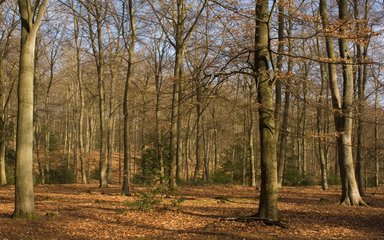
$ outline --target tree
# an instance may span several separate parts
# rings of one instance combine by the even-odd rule
[[[168,12],[167,8],[172,9],[171,16],[161,16],[161,13],[156,9],[154,4],[150,1],[148,1],[158,20],[165,34],[167,39],[174,49],[175,55],[173,74],[174,79],[172,89],[171,121],[170,132],[170,156],[169,185],[173,190],[177,185],[177,181],[180,176],[181,166],[181,147],[182,143],[181,138],[181,125],[182,121],[181,114],[182,96],[183,86],[182,82],[184,71],[183,63],[188,42],[197,24],[200,17],[206,6],[207,1],[202,1],[196,6],[192,5],[188,6],[185,0],[173,0],[169,2],[170,6],[166,6],[165,3],[161,4],[160,8],[165,8]],[[187,14],[187,7],[196,7],[196,13],[189,26],[186,24]],[[194,177],[194,179],[197,179],[202,163],[197,161]],[[171,27],[162,22],[163,17]],[[167,30],[171,28],[170,31]]]
[[[348,48],[349,43],[345,36],[347,34],[345,25],[349,20],[348,1],[344,0],[338,0],[339,14],[339,18],[342,24],[340,27],[338,40],[339,46],[340,56],[342,60],[343,86],[343,96],[340,95],[337,79],[336,65],[332,63],[328,63],[328,74],[332,97],[332,103],[334,110],[334,118],[337,135],[337,144],[338,158],[340,169],[340,174],[342,186],[342,192],[340,200],[340,203],[350,205],[365,205],[365,204],[360,195],[355,177],[355,173],[353,165],[352,145],[353,99],[353,71],[351,61],[351,57]],[[323,24],[323,29],[327,29],[329,26],[329,22],[325,0],[320,0],[320,11]],[[335,59],[334,45],[333,40],[328,35],[324,38],[326,42],[327,56],[331,61]]]
[[[286,151],[288,131],[288,122],[290,102],[290,90],[286,88],[284,96],[284,104],[283,117],[280,130],[282,134],[277,134],[277,139],[279,144],[278,155],[278,185],[282,187],[285,166],[286,162]],[[278,52],[282,53],[284,49],[284,34],[285,18],[284,14],[285,6],[285,1],[279,1],[279,5],[278,8],[279,12],[278,21],[279,25],[278,34],[279,41],[278,46]],[[275,117],[279,116],[279,101],[281,101],[281,88],[281,84],[280,80],[277,80],[276,87],[276,104]],[[282,74],[283,60],[283,56],[278,54],[277,61],[277,78],[285,76]],[[288,75],[292,70],[292,62],[290,57],[288,63]],[[288,19],[288,26],[289,24],[288,35],[292,34],[291,33],[292,27],[292,23],[290,19]],[[288,52],[291,52],[292,45],[290,40],[288,40]],[[280,124],[277,118],[276,120],[276,124]],[[289,76],[287,81],[289,85]],[[289,5],[289,9],[291,12],[291,8]],[[275,126],[279,128],[279,125]]]
[[[33,5],[31,0],[19,0],[19,11],[21,19],[21,42],[19,72],[18,99],[17,133],[16,144],[16,158],[15,181],[15,209],[13,215],[14,218],[32,219],[35,211],[33,187],[33,172],[32,165],[33,143],[33,97],[34,57],[36,36],[42,21],[42,18],[47,8],[48,0],[36,1]]]
[[[353,105],[353,97],[354,87],[353,70],[350,53],[349,52],[349,41],[344,37],[347,33],[347,26],[345,25],[349,20],[350,16],[348,8],[348,0],[338,0],[339,14],[339,18],[342,23],[344,23],[340,28],[340,36],[338,40],[339,44],[340,57],[341,57],[343,61],[342,65],[343,81],[342,119],[340,132],[342,145],[341,156],[339,161],[340,165],[340,173],[342,185],[342,190],[341,203],[351,205],[366,205],[360,195],[355,176],[355,172],[353,166],[352,143]]]
[[[318,99],[318,106],[316,112],[317,119],[316,120],[318,139],[318,153],[321,171],[321,183],[323,191],[328,189],[328,179],[327,164],[326,157],[325,146],[323,138],[324,130],[321,129],[323,118],[323,112],[322,105],[324,97],[324,90],[327,91],[326,79],[325,72],[325,65],[324,63],[320,63],[320,70],[321,82],[320,91]],[[321,56],[319,38],[316,38],[316,43],[319,56]]]
[[[81,64],[81,45],[80,47],[81,41],[79,40],[80,30],[80,20],[75,9],[74,2],[75,1],[71,0],[70,4],[72,8],[71,10],[73,19],[74,39],[76,51],[76,63],[77,79],[79,94],[79,101],[80,107],[79,107],[78,130],[78,140],[80,160],[81,175],[81,179],[82,183],[87,183],[88,181],[86,174],[86,163],[84,153],[85,155],[85,145],[83,140],[84,124],[84,111],[85,103],[84,99],[83,82],[83,70]],[[78,13],[81,15],[81,5]]]
[[[367,52],[368,44],[364,45],[357,41],[356,46],[357,69],[356,77],[357,79],[358,100],[357,109],[357,133],[356,166],[356,175],[359,191],[362,196],[364,196],[365,184],[364,178],[364,174],[366,167],[366,162],[363,156],[365,141],[364,137],[365,127],[364,116],[363,118],[365,103],[365,92],[367,76],[367,64],[363,64],[365,58],[367,58]],[[359,13],[359,2],[361,1],[354,0],[354,12],[356,24],[356,29],[358,33],[363,29],[363,25],[360,18]],[[368,15],[367,16],[368,1],[365,1],[365,22],[366,22]]]
[[[6,80],[6,75],[8,75],[4,73],[4,64],[10,52],[11,48],[11,37],[13,32],[16,28],[17,24],[16,17],[17,14],[12,14],[11,21],[7,24],[5,20],[1,15],[0,18],[0,26],[3,25],[3,27],[0,27],[0,39],[3,40],[0,49],[0,186],[7,184],[5,160],[6,150],[6,145],[7,139],[6,135],[8,120],[6,116],[6,111],[9,104],[9,100],[13,89],[13,84],[9,91],[8,96],[6,96],[6,90],[5,86]],[[11,7],[6,5],[0,6],[0,11],[10,11]]]
[[[269,1],[265,0],[256,0],[256,19],[255,42],[255,68],[256,80],[258,87],[258,103],[260,104],[259,113],[260,118],[259,121],[261,160],[261,191],[257,216],[264,219],[269,219],[274,221],[278,220],[277,196],[278,198],[277,173],[276,144],[276,133],[274,113],[274,98],[273,93],[274,83],[270,76],[269,67],[270,63],[268,46],[269,42]]]
[[[123,109],[124,117],[124,161],[123,180],[123,184],[122,191],[123,195],[130,195],[131,191],[130,182],[130,163],[131,165],[130,157],[131,159],[130,152],[130,145],[131,143],[129,135],[130,128],[129,127],[129,105],[128,107],[129,99],[129,85],[133,75],[134,59],[135,48],[136,42],[136,30],[134,10],[134,4],[133,0],[128,0],[128,11],[130,26],[129,24],[130,34],[130,40],[129,44],[126,40],[125,44],[128,51],[128,62],[126,79],[124,93]],[[125,11],[125,9],[122,10]]]
[[[107,158],[107,123],[105,111],[105,90],[104,69],[105,61],[104,56],[103,29],[103,25],[105,20],[106,8],[105,4],[108,4],[104,1],[88,0],[84,3],[83,3],[87,11],[87,21],[92,50],[95,61],[97,72],[98,93],[99,103],[99,118],[100,140],[100,155],[99,166],[100,188],[104,188],[108,186],[107,171],[108,170],[107,161],[106,156]],[[96,26],[96,29],[94,29],[94,22]]]
[[[165,39],[164,33],[160,31],[153,30],[153,36],[149,44],[150,46],[147,47],[150,53],[150,58],[147,58],[149,66],[150,66],[154,75],[155,93],[155,120],[156,142],[156,158],[158,159],[160,184],[164,184],[165,171],[164,160],[164,143],[163,130],[161,126],[161,117],[162,113],[161,110],[162,88],[164,84],[163,70],[167,62],[167,50],[169,46]]]

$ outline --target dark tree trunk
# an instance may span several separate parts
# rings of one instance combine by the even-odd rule
[[[277,174],[276,143],[276,136],[275,119],[274,115],[275,111],[274,106],[274,98],[273,93],[274,83],[270,77],[269,68],[270,63],[268,46],[269,42],[269,31],[268,20],[269,12],[268,1],[262,0],[256,0],[256,20],[255,43],[256,47],[255,56],[255,65],[256,81],[258,85],[258,100],[260,105],[259,112],[260,117],[259,122],[261,157],[261,191],[260,195],[259,208],[257,213],[258,217],[263,218],[270,219],[275,221],[279,218],[278,214],[277,201],[278,197]]]

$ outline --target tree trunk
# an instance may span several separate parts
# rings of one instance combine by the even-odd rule
[[[215,108],[212,108],[212,121],[214,124],[213,135],[214,153],[214,173],[217,173],[218,167],[218,149],[217,132],[217,124],[216,119]]]
[[[5,160],[5,156],[6,150],[5,141],[0,140],[0,186],[2,186],[7,184],[6,171]],[[4,133],[3,132],[2,133],[0,129],[0,134]],[[1,136],[3,136],[2,134]]]
[[[205,121],[203,116],[202,118],[202,122],[203,120],[202,127],[202,134],[203,146],[204,146],[203,150],[203,154],[204,172],[204,178],[205,182],[209,182],[210,178],[210,168],[209,153],[210,149],[209,147],[209,143],[208,132],[205,126]]]
[[[82,77],[82,71],[80,63],[80,50],[81,49],[77,48],[77,59],[78,83],[80,107],[79,111],[78,128],[78,132],[79,136],[78,138],[80,162],[81,172],[81,179],[83,184],[84,184],[88,183],[88,179],[86,173],[86,160],[84,154],[85,156],[85,148],[83,139],[84,131],[84,111],[85,105],[84,100]]]
[[[279,129],[281,120],[280,114],[282,102],[282,85],[279,74],[281,74],[283,65],[283,56],[284,55],[280,54],[277,56],[276,63],[277,73],[275,91],[275,121],[276,129]],[[283,53],[284,49],[284,29],[285,25],[284,4],[285,0],[279,0],[278,5],[278,53]],[[278,141],[280,135],[279,131],[276,131],[276,138]]]
[[[113,159],[115,140],[115,127],[116,117],[114,111],[116,103],[115,102],[115,77],[114,70],[113,65],[112,67],[113,61],[109,66],[111,74],[110,83],[110,89],[109,110],[108,128],[107,133],[108,131],[107,138],[107,179],[108,183],[112,183],[112,179],[113,174],[112,173]]]
[[[308,166],[307,159],[307,140],[306,136],[307,118],[307,83],[305,80],[303,83],[303,98],[302,119],[302,125],[301,134],[300,134],[302,139],[301,143],[302,143],[301,149],[302,153],[301,170],[300,174],[304,177],[307,173],[307,164]],[[306,62],[304,62],[304,74],[303,79],[307,79],[308,75],[308,71]]]
[[[274,85],[269,72],[269,52],[268,48],[269,40],[269,31],[268,20],[269,12],[268,1],[262,0],[256,0],[256,20],[255,43],[256,47],[255,54],[255,65],[256,81],[258,85],[258,100],[260,105],[259,112],[260,117],[259,122],[261,157],[261,190],[259,204],[259,208],[257,213],[258,217],[274,220],[274,221],[278,220],[277,198],[278,194],[277,181],[277,169],[275,127],[274,108],[273,85]]]
[[[69,151],[67,151],[69,144],[69,107],[70,109],[69,105],[70,105],[69,101],[66,101],[66,105],[65,124],[64,142],[63,155],[63,159],[65,159],[66,165],[65,179],[65,183],[69,183],[69,178],[70,166],[70,162],[69,164],[70,158]],[[66,99],[69,99],[69,88],[70,87],[66,86]]]
[[[33,117],[34,139],[34,148],[36,155],[36,159],[38,163],[39,176],[40,184],[45,184],[45,179],[46,175],[45,172],[44,163],[40,156],[41,143],[42,125],[41,121],[40,123],[40,118],[39,116],[37,107],[39,102],[40,96],[38,92],[34,90],[33,97]],[[40,80],[39,77],[39,68],[38,70],[39,60],[38,56],[39,50],[39,45],[37,45],[35,49],[34,60],[34,70],[33,85],[33,89],[38,89]],[[35,45],[39,41],[35,40]]]
[[[338,160],[340,168],[340,174],[342,186],[342,194],[340,200],[341,204],[356,205],[365,204],[362,199],[359,192],[355,177],[352,155],[352,119],[353,115],[352,111],[353,89],[353,74],[351,62],[348,49],[348,40],[339,37],[340,57],[346,62],[342,65],[343,75],[343,101],[341,99],[338,87],[337,79],[336,64],[328,64],[329,74],[329,78],[332,96],[332,103],[334,110],[335,127],[337,134],[337,146]],[[339,16],[340,20],[346,22],[348,19],[348,7],[347,0],[341,0],[338,2],[339,10]],[[325,0],[320,0],[320,9],[323,25],[323,29],[327,29],[329,24]],[[333,41],[330,37],[326,36],[326,41],[327,55],[329,59],[335,59],[334,46]],[[345,27],[340,27],[340,35],[345,36]]]
[[[201,164],[202,166],[200,154],[201,143],[200,145],[201,131],[201,120],[202,112],[201,108],[202,103],[201,98],[201,89],[198,77],[196,77],[195,81],[196,87],[195,85],[196,91],[196,134],[195,155],[196,161],[193,180],[196,181],[198,180],[199,174],[201,170]]]
[[[155,72],[156,70],[155,77],[156,96],[155,111],[156,135],[157,135],[156,140],[156,150],[157,158],[159,162],[159,170],[160,184],[163,184],[165,175],[163,154],[162,133],[160,125],[160,109],[161,97],[161,93],[162,77],[161,79],[162,71],[162,57],[159,58],[161,59],[157,59],[157,55],[156,53],[155,60]]]
[[[5,156],[6,149],[5,126],[6,122],[4,110],[4,87],[3,70],[2,59],[0,59],[0,186],[8,184],[7,183],[6,175]],[[2,57],[1,54],[0,57]]]
[[[249,142],[248,140],[250,129],[248,129],[247,119],[248,115],[247,110],[248,112],[247,95],[247,89],[245,85],[244,87],[244,93],[243,91],[244,99],[244,106],[245,106],[243,110],[244,110],[243,115],[243,131],[244,131],[242,139],[243,156],[242,157],[242,185],[246,185],[247,168],[248,152],[248,148]],[[248,134],[248,138],[247,136]]]
[[[281,187],[283,183],[284,177],[284,173],[286,162],[286,153],[287,151],[286,146],[287,146],[288,128],[289,113],[290,105],[290,91],[286,86],[284,97],[284,104],[283,117],[281,129],[280,138],[279,137],[280,143],[279,141],[280,146],[278,154],[278,186]],[[292,44],[289,37],[291,34],[293,25],[291,20],[289,18],[288,25],[288,52],[291,53],[292,49]],[[288,74],[291,74],[292,68],[292,61],[290,57],[288,60]],[[287,80],[289,85],[291,81],[289,77]],[[283,18],[280,22],[284,22],[284,16]],[[284,26],[279,26],[279,31],[280,29]],[[281,13],[284,14],[284,12]]]
[[[375,162],[375,187],[379,187],[380,183],[380,170],[379,151],[378,143],[379,141],[379,120],[378,116],[379,100],[379,92],[378,94],[379,88],[379,79],[377,78],[375,78],[375,117],[374,136],[374,144],[375,150],[374,154]]]
[[[340,160],[340,170],[342,179],[343,193],[342,191],[341,203],[351,205],[356,205],[365,204],[362,199],[356,182],[355,173],[353,165],[352,145],[353,103],[353,69],[350,55],[349,54],[349,43],[347,39],[343,38],[339,38],[339,46],[340,56],[344,62],[342,65],[343,79],[343,90],[342,113],[343,113],[342,120],[341,139],[343,156]],[[339,18],[343,23],[349,21],[348,2],[347,0],[341,0],[338,2],[339,8]],[[340,35],[344,36],[346,32],[345,26],[340,27]]]
[[[176,53],[174,71],[174,78],[173,89],[171,121],[171,130],[170,134],[171,138],[170,147],[170,166],[169,185],[171,189],[174,189],[177,185],[176,177],[177,173],[177,169],[178,149],[178,133],[181,129],[178,128],[179,124],[178,123],[180,116],[179,116],[180,98],[179,91],[181,91],[180,86],[181,85],[177,83],[182,80],[181,71],[181,67],[183,60],[184,51],[181,45],[175,48]]]
[[[2,38],[6,37],[4,45],[0,49],[0,186],[7,184],[6,171],[6,164],[5,160],[6,156],[6,144],[7,146],[6,129],[8,118],[6,117],[6,113],[7,105],[8,101],[4,101],[5,99],[5,76],[3,70],[3,65],[4,61],[10,52],[10,42],[11,44],[13,34],[11,33],[17,28],[15,23],[16,19],[16,15],[14,12],[12,15],[12,21],[9,26],[10,26],[8,31],[3,31]],[[10,89],[9,96],[11,95],[13,88],[13,83]],[[0,18],[0,25],[4,23],[2,18]]]
[[[99,118],[100,124],[99,122],[100,132],[100,187],[103,188],[108,186],[107,175],[107,169],[106,152],[107,128],[106,130],[107,124],[106,126],[105,111],[105,99],[104,80],[103,75],[104,73],[103,64],[101,63],[103,60],[102,54],[99,58],[99,63],[97,69],[98,74],[99,108]],[[100,44],[102,44],[101,41],[102,41],[100,38]]]
[[[35,212],[33,184],[33,169],[32,165],[33,159],[33,98],[34,58],[36,31],[29,32],[30,27],[34,27],[29,24],[27,18],[28,18],[27,1],[19,1],[20,13],[22,17],[21,47],[20,58],[19,82],[18,93],[18,102],[17,129],[17,135],[15,181],[15,209],[13,217],[32,219]]]
[[[284,102],[284,109],[282,126],[281,130],[280,145],[279,157],[278,168],[278,186],[282,186],[283,181],[284,177],[284,174],[286,154],[287,148],[286,150],[288,131],[288,121],[289,117],[290,97],[290,92],[287,88],[285,91]]]
[[[47,6],[48,0],[42,0],[38,9],[35,21],[33,21],[31,3],[27,0],[18,0],[21,19],[21,43],[19,71],[18,98],[17,130],[16,147],[15,185],[15,207],[13,217],[18,218],[30,219],[34,217],[35,212],[33,182],[33,168],[32,164],[33,160],[33,99],[34,91],[33,87],[34,69],[34,61],[35,43],[37,32],[41,23],[42,18]]]
[[[322,111],[323,95],[325,82],[324,69],[324,65],[320,63],[321,83],[321,88],[318,101],[317,114],[317,123],[318,145],[318,150],[319,158],[321,173],[321,185],[323,190],[327,190],[328,188],[327,170],[327,166],[325,154],[325,148],[323,138],[323,132],[321,128],[322,122]]]
[[[123,177],[122,194],[127,196],[131,194],[131,183],[130,179],[131,171],[131,160],[130,149],[132,142],[130,138],[129,106],[129,87],[131,79],[133,75],[133,68],[134,48],[136,39],[135,30],[135,25],[133,11],[133,2],[130,0],[128,2],[131,33],[131,41],[129,46],[125,45],[128,47],[128,64],[126,78],[124,93],[123,109],[124,121],[123,126],[124,124],[124,132],[123,136],[124,140],[123,148],[124,156],[123,173]]]
[[[318,146],[317,144],[319,157],[321,176],[321,187],[324,191],[328,189],[328,176],[327,163],[325,155],[325,149],[323,137],[324,131],[321,127],[323,125],[322,123],[323,113],[322,109],[323,105],[324,90],[324,86],[326,86],[324,64],[320,63],[321,86],[318,102],[318,106],[316,110],[316,114],[317,116],[316,120],[318,139]],[[317,38],[317,49],[320,55],[320,51],[319,42]]]
[[[250,158],[250,180],[249,182],[251,187],[256,187],[256,168],[255,164],[256,158],[254,148],[254,131],[255,133],[254,126],[254,113],[255,115],[254,108],[254,100],[255,102],[254,95],[254,79],[250,79],[251,83],[250,83],[249,104],[249,110],[248,108],[249,114],[249,119],[248,140],[248,146],[250,150],[249,154]]]
[[[129,131],[130,133],[129,120],[129,86],[131,79],[133,75],[134,59],[136,40],[136,29],[134,11],[133,0],[128,0],[128,6],[130,25],[130,42],[128,50],[128,63],[124,94],[123,110],[124,118],[124,159],[123,174],[123,178],[122,195],[130,195],[132,190],[131,187],[130,174],[131,176],[131,160],[130,151],[131,141]]]
[[[357,159],[356,164],[356,176],[358,184],[359,191],[361,196],[365,196],[365,185],[364,174],[366,170],[366,166],[365,160],[362,155],[364,150],[364,141],[365,123],[363,118],[364,114],[365,92],[365,88],[367,76],[367,66],[365,63],[363,66],[363,62],[366,57],[366,52],[365,50],[368,46],[363,47],[361,43],[357,42],[356,45],[356,52],[358,61],[357,72],[358,103],[357,106],[357,118],[356,122],[357,126],[357,144],[356,155]],[[359,17],[359,1],[355,0],[354,3],[354,12],[356,23],[357,32],[360,32],[360,27],[367,27],[362,25],[361,20]]]
[[[74,22],[74,38],[76,49],[76,59],[77,81],[78,86],[79,102],[80,105],[79,110],[78,127],[78,131],[79,137],[78,135],[79,155],[80,159],[81,177],[81,182],[84,184],[88,183],[88,179],[86,173],[85,151],[84,138],[84,112],[85,104],[84,100],[82,70],[81,61],[81,57],[79,37],[79,20],[77,16],[72,1],[72,14]]]

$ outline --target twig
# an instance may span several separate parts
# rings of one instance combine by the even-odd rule
[[[281,220],[274,220],[266,218],[262,218],[254,216],[246,216],[244,217],[232,217],[222,218],[219,220],[226,221],[230,221],[245,222],[249,222],[260,221],[269,226],[277,226],[283,228],[287,228],[289,227],[288,223],[280,221]]]

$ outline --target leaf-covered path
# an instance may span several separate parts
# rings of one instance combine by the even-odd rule
[[[319,187],[283,188],[280,192],[279,205],[281,218],[290,225],[287,230],[274,226],[267,226],[260,222],[246,222],[223,221],[224,217],[234,217],[250,215],[256,212],[258,191],[252,188],[240,186],[207,186],[181,187],[176,193],[169,195],[163,191],[136,187],[134,196],[126,197],[120,195],[120,186],[114,184],[107,189],[98,189],[96,184],[89,185],[45,185],[35,186],[37,215],[37,219],[33,221],[26,221],[14,220],[10,218],[13,208],[14,188],[10,186],[0,187],[0,240],[5,239],[274,239],[278,238],[287,239],[384,239],[384,189],[369,189],[364,199],[370,204],[371,208],[361,207],[350,207],[337,204],[340,189],[336,187],[324,192]]]

